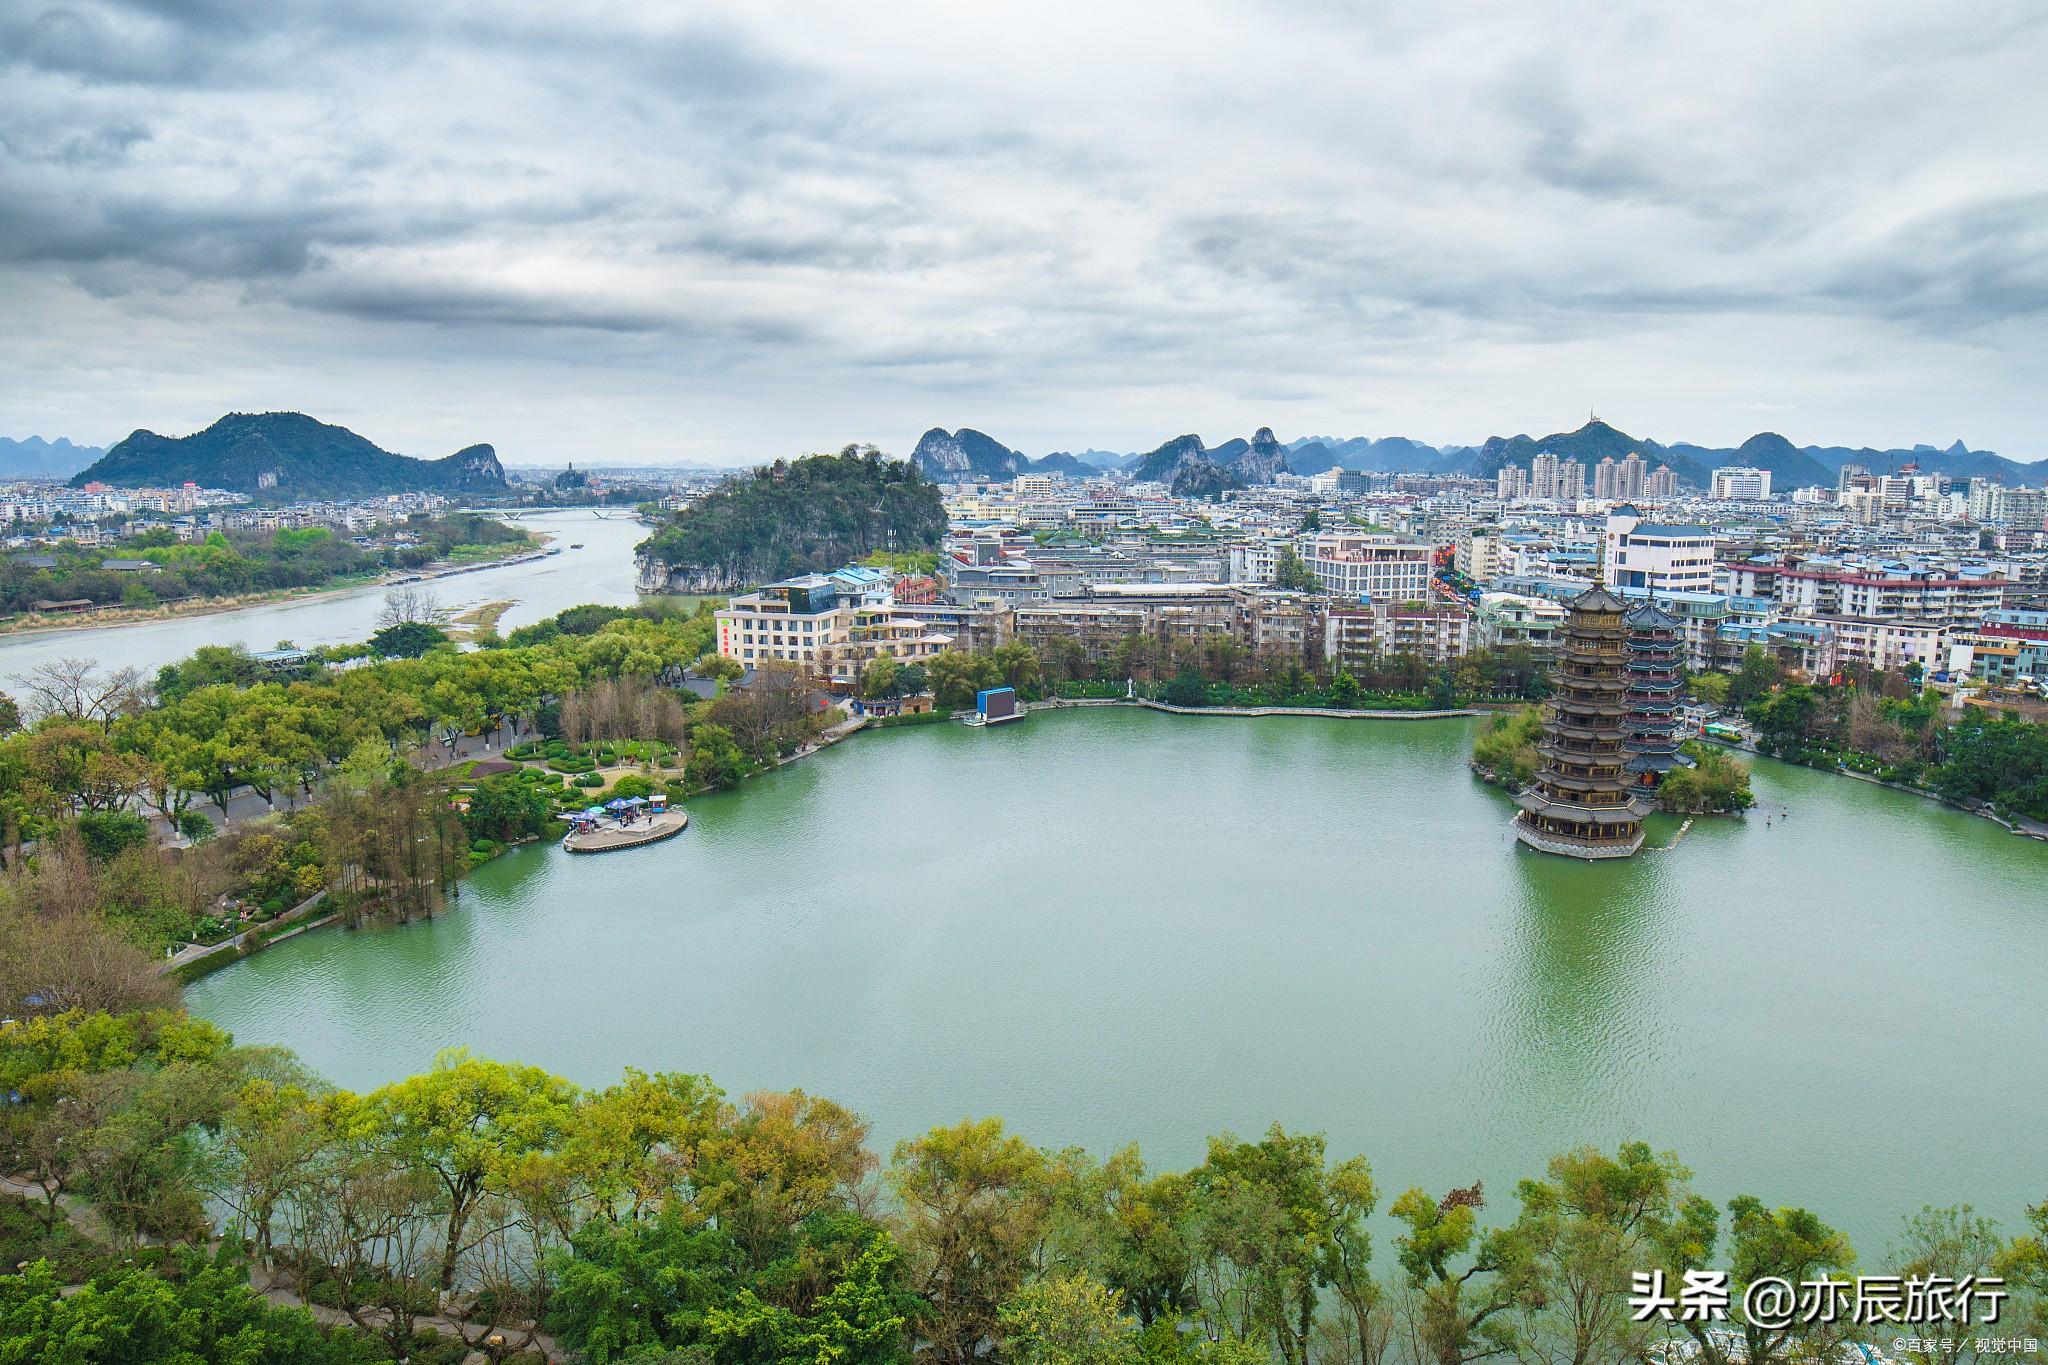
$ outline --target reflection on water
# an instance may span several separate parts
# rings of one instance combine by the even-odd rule
[[[969,1114],[999,1112],[1035,1142],[1105,1149],[1133,1139],[1166,1164],[1198,1161],[1206,1134],[1280,1123],[1330,1134],[1333,1151],[1367,1154],[1384,1189],[1516,1181],[1568,1146],[1641,1138],[1682,1153],[1709,1193],[1809,1204],[1876,1250],[1905,1210],[1967,1200],[2009,1222],[2048,1191],[2037,1139],[2048,1123],[2039,975],[2048,945],[2048,847],[1915,798],[1778,764],[1759,765],[1758,795],[1792,819],[1699,821],[1676,849],[1609,866],[1533,855],[1508,836],[1509,803],[1466,773],[1467,722],[1236,721],[1095,710],[1048,714],[985,734],[950,725],[867,735],[732,792],[692,802],[691,832],[667,844],[589,859],[533,848],[482,868],[459,909],[428,926],[306,936],[207,978],[187,993],[194,1007],[251,1041],[286,1042],[344,1084],[369,1085],[425,1065],[439,1047],[463,1043],[601,1083],[627,1065],[708,1072],[731,1091],[801,1085],[864,1111],[881,1143]]]

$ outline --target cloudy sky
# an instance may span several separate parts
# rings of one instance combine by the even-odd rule
[[[1424,4],[1122,2],[598,5],[566,0],[9,0],[0,18],[0,431],[106,443],[139,426],[182,435],[228,410],[302,409],[418,455],[490,440],[508,462],[755,459],[865,439],[904,454],[924,427],[974,425],[1022,449],[1147,448],[1178,432],[1404,435],[1441,442],[1575,427],[1589,409],[1641,435],[1727,444],[1767,428],[1804,442],[1895,445],[1956,439],[2032,460],[2048,448],[2048,7],[2033,3]]]

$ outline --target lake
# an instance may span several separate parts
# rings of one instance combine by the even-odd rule
[[[938,726],[872,733],[692,806],[691,830],[664,845],[588,858],[532,846],[481,868],[456,909],[427,925],[305,935],[199,981],[187,1002],[246,1041],[286,1043],[335,1081],[363,1088],[427,1066],[438,1048],[463,1044],[599,1085],[627,1066],[708,1072],[730,1092],[802,1086],[867,1114],[879,1145],[970,1114],[999,1113],[1035,1144],[1107,1150],[1133,1140],[1162,1165],[1198,1162],[1207,1134],[1285,1126],[1328,1133],[1334,1153],[1368,1155],[1384,1194],[1484,1180],[1497,1202],[1555,1151],[1640,1137],[1684,1156],[1705,1193],[1807,1205],[1880,1254],[1905,1212],[1966,1201],[2013,1228],[2025,1203],[2046,1198],[2048,846],[1931,802],[1840,777],[1761,760],[1752,817],[1698,821],[1674,848],[1603,866],[1551,858],[1514,844],[1507,797],[1472,780],[1463,763],[1473,723],[1187,718],[1117,708],[1045,713],[995,731]],[[1656,817],[1650,843],[1669,844],[1677,822]]]
[[[240,644],[252,650],[268,649],[285,640],[306,648],[366,640],[374,631],[389,588],[378,585],[283,600],[216,613],[86,628],[0,634],[0,680],[10,681],[43,663],[67,657],[93,658],[104,668],[138,667],[148,675],[208,644]],[[502,633],[584,603],[630,605],[637,601],[633,548],[652,532],[626,509],[609,509],[601,516],[588,511],[524,513],[513,523],[552,537],[564,554],[449,576],[424,585],[454,614],[495,600],[516,602],[498,626]]]

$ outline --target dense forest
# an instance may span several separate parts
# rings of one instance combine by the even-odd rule
[[[154,529],[101,549],[88,549],[66,541],[39,556],[22,553],[0,558],[0,613],[26,612],[38,601],[75,601],[146,608],[165,602],[324,586],[338,580],[369,576],[391,569],[415,569],[442,560],[488,557],[532,542],[528,533],[486,516],[459,514],[437,519],[418,516],[396,528],[396,543],[363,548],[323,527],[269,531],[212,532],[199,542],[180,542],[169,529]],[[109,561],[147,561],[148,568],[106,568]],[[56,561],[46,568],[35,562],[39,557]]]
[[[642,555],[669,569],[673,591],[725,592],[807,572],[824,571],[859,560],[876,551],[907,552],[935,550],[947,521],[936,486],[926,481],[910,463],[886,458],[872,448],[848,447],[836,455],[816,455],[775,464],[734,477],[675,517],[639,548]]]

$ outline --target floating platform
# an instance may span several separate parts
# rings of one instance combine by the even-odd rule
[[[562,847],[572,853],[595,853],[629,848],[662,841],[683,832],[688,822],[688,814],[681,810],[668,810],[627,826],[605,823],[586,831],[571,831],[560,840]]]

